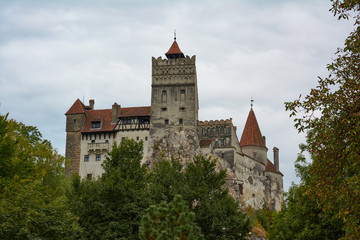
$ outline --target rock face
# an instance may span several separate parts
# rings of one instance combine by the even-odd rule
[[[160,159],[169,159],[174,158],[179,159],[181,163],[185,166],[194,159],[195,156],[201,155],[201,153],[198,136],[196,130],[191,130],[175,131],[172,129],[168,129],[163,137],[159,139],[154,141],[153,151],[145,162],[151,167],[154,162]]]

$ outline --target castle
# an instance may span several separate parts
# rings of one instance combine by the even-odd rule
[[[241,137],[239,141],[231,118],[224,120],[198,121],[199,104],[195,56],[185,56],[180,49],[175,38],[165,58],[152,58],[152,83],[151,106],[139,107],[122,107],[115,102],[110,109],[94,109],[95,101],[91,99],[86,107],[78,98],[66,113],[66,150],[65,157],[71,160],[66,169],[68,175],[77,174],[84,178],[93,178],[99,176],[104,172],[101,166],[114,141],[119,142],[126,138],[144,142],[144,164],[150,164],[155,158],[159,148],[168,152],[172,151],[171,156],[176,152],[180,156],[186,155],[187,159],[199,154],[206,156],[216,156],[221,167],[228,171],[227,185],[233,197],[245,205],[258,209],[265,206],[273,210],[280,210],[283,199],[283,176],[279,169],[279,148],[273,147],[274,164],[267,158],[267,148],[265,138],[261,133],[252,105]]]

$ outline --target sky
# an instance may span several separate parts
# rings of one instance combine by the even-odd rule
[[[293,166],[299,151],[298,145],[305,142],[305,134],[298,134],[283,102],[296,100],[300,94],[305,95],[316,85],[318,77],[327,77],[326,65],[334,59],[337,48],[342,47],[345,39],[353,28],[351,21],[338,21],[329,11],[331,2],[326,0],[225,0],[221,1],[203,0],[184,0],[180,1],[164,0],[101,0],[56,1],[46,0],[0,0],[0,114],[9,113],[10,117],[29,125],[36,126],[61,154],[65,153],[65,113],[77,98],[88,104],[89,99],[95,99],[95,109],[109,109],[115,101],[123,107],[150,106],[151,88],[151,57],[164,57],[172,43],[175,29],[179,47],[185,55],[196,56],[196,63],[199,94],[199,120],[232,119],[240,139],[250,108],[250,98],[255,99],[253,108],[262,133],[266,138],[269,160],[273,160],[272,147],[280,148],[280,170],[284,175],[284,187],[287,191],[292,182],[299,183]]]

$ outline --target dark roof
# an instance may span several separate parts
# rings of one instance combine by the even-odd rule
[[[241,147],[246,146],[257,146],[266,148],[266,147],[263,141],[261,132],[256,119],[253,109],[251,108],[244,128],[240,142]]]
[[[177,58],[185,58],[184,54],[181,51],[175,39],[174,41],[167,53],[165,53],[165,54],[168,59]]]
[[[65,115],[75,114],[78,114],[85,113],[85,105],[78,99],[77,99],[67,112],[66,111]]]
[[[276,169],[273,164],[268,158],[267,160],[267,164],[265,170],[267,172],[271,172],[282,175],[283,177],[283,175],[280,171],[276,170]]]

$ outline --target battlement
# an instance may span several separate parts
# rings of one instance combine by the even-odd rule
[[[213,120],[207,121],[209,120],[202,121],[198,121],[198,126],[204,126],[221,125],[230,125],[234,124],[232,122],[232,118],[228,119],[222,120],[224,119],[218,120]]]
[[[162,57],[161,56],[157,58],[152,57],[152,66],[165,66],[184,65],[195,65],[196,57],[194,54],[190,59],[189,55],[184,58],[170,59],[166,59],[168,58],[162,59]]]

